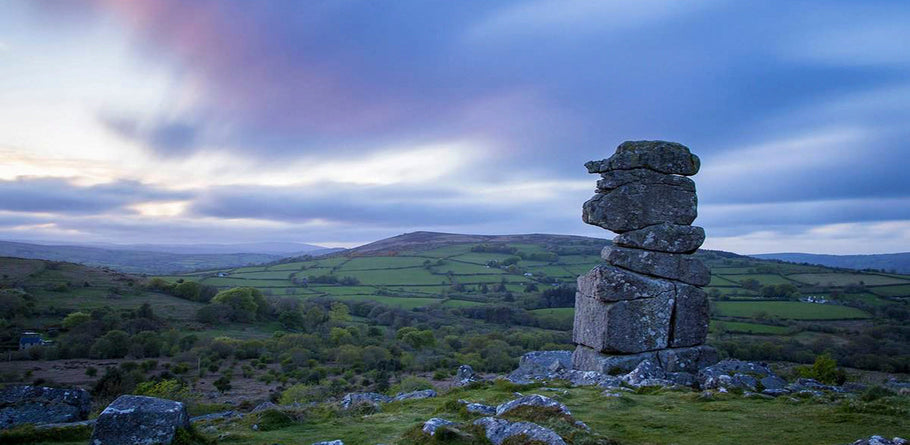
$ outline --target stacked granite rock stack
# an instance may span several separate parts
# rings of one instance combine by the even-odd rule
[[[700,166],[699,158],[683,145],[665,141],[629,141],[621,144],[610,158],[585,164],[589,172],[601,174],[596,195],[583,205],[583,221],[620,234],[601,253],[607,264],[599,265],[579,278],[576,297],[573,339],[577,346],[573,356],[573,367],[580,370],[610,373],[630,370],[646,359],[655,360],[668,372],[693,372],[716,361],[716,351],[704,345],[709,321],[707,297],[700,287],[709,284],[710,272],[702,262],[692,256],[705,240],[704,229],[690,225],[697,217],[697,199],[694,181],[687,177],[696,174]]]

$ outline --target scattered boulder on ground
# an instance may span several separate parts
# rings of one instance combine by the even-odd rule
[[[890,440],[878,435],[873,435],[866,439],[857,440],[851,444],[854,445],[910,445],[910,441],[899,437],[896,437]]]
[[[541,381],[553,381],[560,380],[569,382],[574,386],[589,386],[593,385],[608,386],[616,386],[621,383],[617,377],[594,371],[581,371],[572,369],[572,351],[533,351],[523,355],[517,368],[505,378],[513,383],[526,384]]]
[[[379,393],[369,392],[363,393],[349,393],[344,396],[341,403],[343,409],[347,410],[360,405],[371,405],[377,408],[380,404],[389,403],[393,399],[390,397]]]
[[[454,384],[457,386],[464,386],[474,382],[480,381],[481,379],[475,372],[470,365],[465,364],[459,366],[456,373]]]
[[[469,413],[473,413],[488,416],[492,416],[496,414],[496,407],[482,404],[478,403],[474,403],[463,400],[459,400],[459,402],[465,405],[466,409]]]
[[[435,435],[436,430],[441,427],[446,426],[454,425],[457,423],[440,418],[431,418],[425,422],[422,428],[423,432],[432,436]]]
[[[528,441],[538,441],[548,445],[566,445],[566,443],[558,434],[551,430],[530,422],[513,422],[493,417],[485,417],[476,420],[474,424],[484,428],[486,437],[495,445],[500,445],[508,439],[517,436],[521,436]]]
[[[173,442],[179,429],[186,429],[190,428],[189,416],[183,403],[164,399],[144,396],[126,395],[119,397],[106,408],[97,419],[91,438],[91,445],[167,445]]]
[[[517,399],[502,403],[496,407],[496,415],[501,416],[513,410],[522,406],[531,406],[547,408],[557,408],[562,414],[571,415],[571,413],[565,405],[551,398],[542,395],[532,394],[534,395],[524,396]]]
[[[393,398],[392,397],[392,401],[414,400],[421,399],[432,398],[437,396],[437,392],[432,389],[427,389],[425,390],[421,390],[405,393],[400,393]]]
[[[74,422],[86,419],[91,407],[91,397],[87,391],[80,389],[71,389],[55,388],[25,385],[13,385],[0,390],[0,429],[13,427],[18,425],[27,424],[61,423]]]
[[[314,445],[344,445],[344,442],[341,440],[333,440],[329,441],[323,441],[311,444]]]

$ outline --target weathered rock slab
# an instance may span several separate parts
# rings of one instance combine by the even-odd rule
[[[640,168],[645,168],[668,174],[676,174],[689,176],[697,173],[700,167],[700,160],[696,155],[692,154],[688,147],[678,143],[663,141],[626,141],[619,145],[616,151],[610,158],[599,161],[591,161],[585,164],[590,173],[602,173],[613,170],[626,170]]]
[[[578,293],[586,297],[598,299],[607,302],[660,297],[671,298],[675,293],[675,284],[666,280],[651,277],[610,265],[601,264],[596,266],[585,274],[578,277],[577,282]]]
[[[681,225],[691,224],[697,218],[697,194],[684,188],[658,184],[652,185],[636,183],[621,186],[606,193],[598,193],[583,204],[583,219],[585,223],[595,225],[618,233],[622,233],[640,229],[657,224],[666,223]]]
[[[710,271],[701,260],[690,255],[660,252],[616,246],[607,246],[600,252],[603,259],[612,265],[646,275],[675,280],[697,286],[704,286],[710,283],[711,278]]]
[[[645,298],[608,303],[596,298],[587,297],[577,292],[575,308],[575,317],[573,333],[573,342],[587,346],[601,352],[614,352],[630,354],[665,348],[669,345],[670,323],[674,302],[671,294],[665,294],[651,298]]]
[[[190,427],[190,422],[185,406],[179,402],[151,397],[130,395],[125,395],[119,397],[106,408],[98,418],[92,434],[90,444],[95,445],[148,445],[171,444],[175,439],[178,429],[185,429]]]
[[[602,193],[608,192],[625,185],[636,183],[655,185],[663,185],[681,188],[688,191],[695,192],[696,190],[694,181],[689,178],[682,176],[659,173],[648,169],[639,168],[630,170],[613,170],[605,172],[601,174],[601,179],[597,181],[597,190]]]
[[[566,445],[566,443],[558,434],[551,430],[530,422],[510,422],[506,420],[493,417],[486,417],[475,420],[474,424],[484,428],[486,437],[495,445],[500,445],[508,439],[517,436],[524,436],[527,440],[544,442],[543,443],[549,445]]]
[[[27,424],[61,423],[78,421],[86,419],[91,408],[91,397],[87,391],[80,389],[69,389],[24,385],[13,385],[0,389],[0,429],[13,427],[18,425]]]
[[[671,253],[691,253],[696,251],[704,242],[706,234],[703,228],[696,226],[661,223],[620,234],[613,239],[613,244],[619,246]]]
[[[671,337],[668,346],[676,348],[696,346],[704,343],[707,336],[709,324],[709,311],[707,294],[701,288],[684,284],[676,284],[675,311],[671,328]]]

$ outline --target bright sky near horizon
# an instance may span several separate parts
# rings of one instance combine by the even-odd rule
[[[0,240],[136,243],[224,243],[284,240],[346,247],[414,230],[493,234],[538,232],[611,237],[581,221],[581,204],[592,195],[596,177],[586,173],[583,162],[608,157],[622,140],[661,139],[683,142],[701,157],[698,223],[709,232],[705,247],[740,252],[880,253],[910,251],[910,125],[910,2],[804,1],[772,2],[644,0],[634,1],[260,1],[11,1],[0,2]]]

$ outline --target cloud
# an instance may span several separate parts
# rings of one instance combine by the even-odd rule
[[[64,214],[84,214],[101,213],[124,208],[129,205],[150,201],[186,199],[189,193],[170,191],[148,186],[136,181],[122,180],[110,183],[81,187],[73,184],[70,180],[58,178],[22,177],[13,180],[0,180],[0,211],[17,212],[40,212]]]

